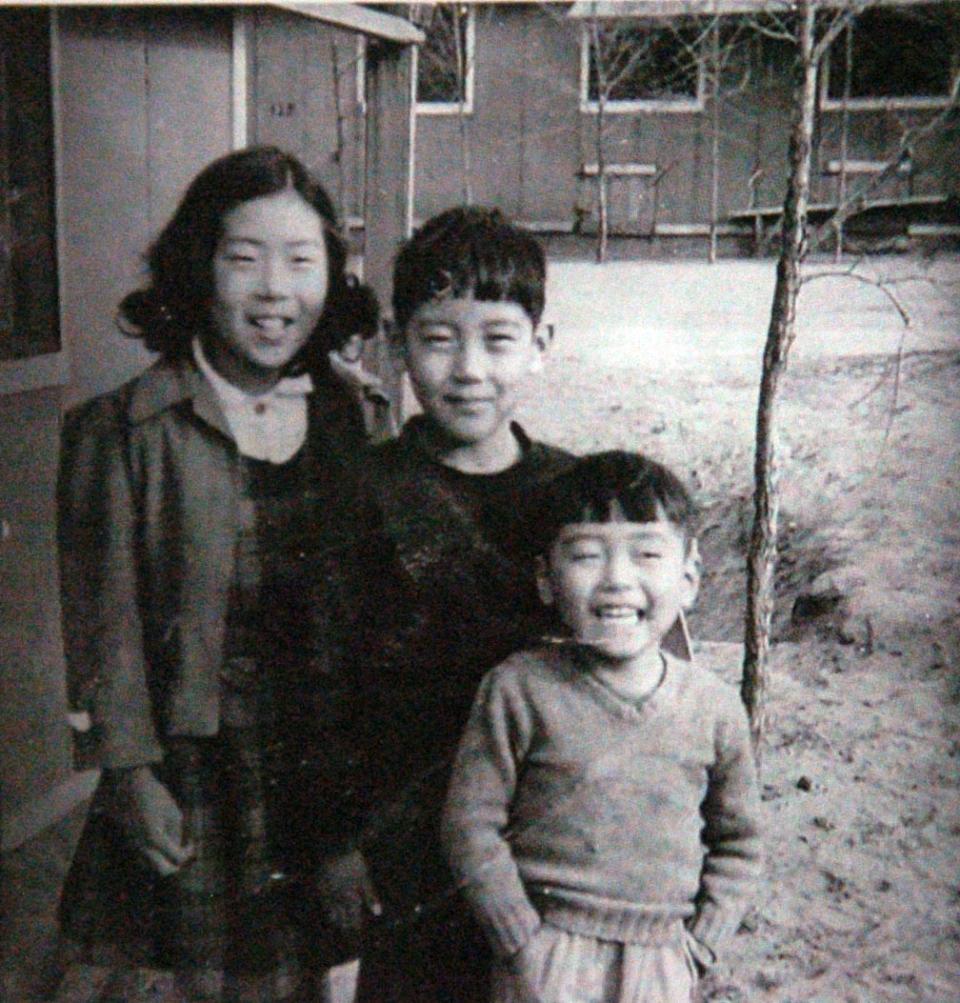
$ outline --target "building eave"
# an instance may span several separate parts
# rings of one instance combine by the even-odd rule
[[[321,2],[310,3],[291,0],[273,0],[269,6],[371,37],[403,45],[413,45],[422,43],[425,37],[423,32],[410,22],[399,17],[356,4]]]

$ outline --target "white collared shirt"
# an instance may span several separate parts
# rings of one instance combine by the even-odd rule
[[[282,463],[294,456],[304,443],[307,432],[307,395],[315,389],[309,374],[283,378],[266,393],[254,395],[240,389],[222,377],[212,366],[205,355],[199,340],[195,338],[192,343],[193,356],[198,368],[214,389],[240,453],[250,458]]]

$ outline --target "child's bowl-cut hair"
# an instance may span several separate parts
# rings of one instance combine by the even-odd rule
[[[448,296],[463,297],[471,295],[479,301],[513,302],[522,307],[535,327],[539,324],[544,307],[545,291],[545,260],[542,248],[532,236],[513,225],[497,208],[461,207],[446,210],[425,223],[402,248],[395,263],[393,303],[397,325],[402,331],[420,305]]]
[[[529,511],[528,539],[534,555],[546,554],[564,526],[582,523],[601,523],[624,520],[638,523],[653,522],[663,517],[681,531],[688,545],[697,536],[698,512],[693,499],[680,479],[663,465],[641,454],[623,451],[608,451],[582,457],[546,484],[533,501]]]

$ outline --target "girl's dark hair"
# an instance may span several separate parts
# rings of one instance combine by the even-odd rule
[[[523,308],[535,326],[539,323],[544,308],[545,262],[543,250],[532,236],[513,225],[498,209],[478,207],[459,207],[442,212],[425,223],[402,248],[395,262],[393,301],[396,322],[402,330],[420,305],[446,295],[461,296],[472,294],[477,300],[515,302]]]
[[[625,519],[632,522],[653,522],[663,517],[681,531],[688,543],[697,535],[698,513],[694,502],[683,483],[669,469],[642,454],[622,451],[609,451],[581,457],[552,479],[537,493],[528,510],[528,538],[533,554],[546,554],[564,526],[580,523],[602,523]]]
[[[212,162],[193,179],[174,214],[146,254],[151,284],[126,296],[119,305],[118,322],[125,333],[142,338],[149,349],[172,357],[188,352],[192,338],[208,324],[214,288],[213,260],[226,215],[241,203],[293,189],[320,215],[328,262],[329,285],[324,309],[313,336],[299,355],[298,366],[309,369],[324,364],[327,351],[338,347],[354,332],[369,338],[377,329],[379,310],[375,294],[346,273],[347,250],[339,233],[335,211],[329,196],[298,159],[276,147],[261,146],[234,152]]]

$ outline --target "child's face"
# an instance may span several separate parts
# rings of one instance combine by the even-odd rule
[[[405,328],[402,352],[418,402],[454,444],[470,446],[486,442],[507,430],[527,376],[539,369],[545,344],[537,335],[526,311],[516,302],[479,301],[470,296],[448,298],[420,305]]]
[[[571,524],[563,527],[539,571],[539,586],[543,601],[555,604],[561,617],[578,641],[595,651],[606,662],[631,662],[658,651],[661,639],[671,627],[681,610],[687,609],[695,599],[699,578],[695,547],[687,547],[682,532],[663,517],[654,522],[616,522]]]
[[[328,289],[328,262],[320,215],[297,193],[291,189],[241,203],[224,216],[223,232],[213,257],[214,292],[211,310],[215,338],[211,339],[211,361],[226,378],[245,389],[256,390],[271,386],[312,335],[323,310]]]

